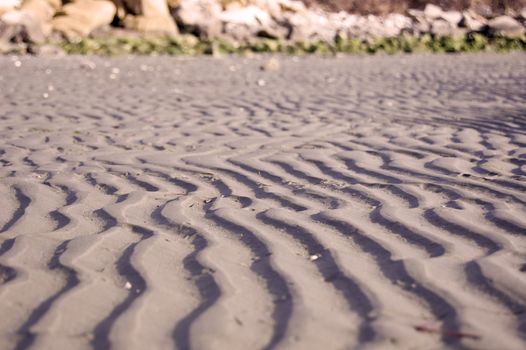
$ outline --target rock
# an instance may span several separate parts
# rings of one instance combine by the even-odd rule
[[[21,10],[16,10],[3,14],[0,18],[0,40],[2,42],[12,42],[39,43],[44,41],[46,37],[43,30],[40,20],[28,13]]]
[[[173,10],[173,15],[177,22],[179,24],[188,31],[197,36],[209,38],[221,36],[222,30],[222,24],[220,18],[222,9],[218,2],[214,0],[181,0],[180,5]]]
[[[261,28],[257,31],[256,36],[261,38],[274,39],[286,39],[289,34],[289,32],[287,28],[279,25],[278,23],[274,23],[270,26]]]
[[[13,10],[2,13],[0,20],[4,23],[0,32],[0,40],[6,41],[10,41],[14,40],[18,42],[34,43],[43,41],[51,32],[50,20],[55,14],[57,10],[61,5],[60,0],[25,0],[20,6],[20,10]],[[16,4],[12,0],[7,3]],[[6,0],[0,0],[3,2]]]
[[[140,15],[136,16],[131,15],[127,15],[124,19],[124,28],[137,31],[141,33],[161,33],[173,35],[177,34],[178,30],[175,23],[171,17],[163,16],[144,16]]]
[[[246,41],[252,38],[257,35],[258,29],[244,24],[232,23],[223,23],[223,29],[222,34],[230,39],[234,39],[236,41]],[[217,37],[217,35],[214,36]]]
[[[487,20],[483,17],[479,15],[472,11],[466,11],[464,12],[463,13],[463,18],[459,24],[459,26],[465,28],[470,31],[474,31],[475,32],[483,30],[487,23]]]
[[[277,58],[273,57],[274,58],[271,58],[266,62],[260,66],[260,69],[264,71],[279,71],[281,66],[279,61]]]
[[[430,30],[433,35],[441,37],[447,36],[451,36],[453,34],[454,28],[449,22],[443,19],[438,19],[434,21],[433,21],[431,25],[431,30]]]
[[[31,15],[35,18],[41,21],[42,24],[49,23],[58,10],[61,8],[62,4],[61,0],[24,0],[20,10]]]
[[[521,18],[524,20],[526,20],[526,7],[522,8],[522,9],[520,13]]]
[[[507,36],[518,36],[524,33],[525,29],[522,24],[513,18],[509,16],[500,16],[493,19],[488,22],[488,26],[492,33]]]
[[[219,16],[220,20],[225,23],[229,23],[240,24],[246,25],[250,27],[262,27],[269,26],[271,22],[271,18],[269,14],[260,8],[255,6],[250,6],[242,8],[236,8],[232,10],[223,11]]]
[[[166,0],[123,0],[124,2],[134,15],[140,15],[146,17],[166,17],[170,16],[169,8]]]
[[[411,9],[409,10],[408,11],[409,15],[411,16],[413,20],[412,33],[416,35],[420,35],[421,34],[430,32],[431,24],[426,18],[423,11]]]
[[[250,0],[250,3],[260,8],[267,13],[273,18],[278,19],[282,18],[282,7],[280,6],[281,0],[276,1],[274,0]]]
[[[55,17],[52,21],[52,25],[54,30],[64,35],[69,40],[74,40],[89,35],[92,31],[101,26],[111,24],[116,13],[116,7],[111,1],[103,0],[77,0],[63,6],[60,16]]]
[[[323,13],[314,11],[305,11],[307,12],[297,13],[288,12],[284,13],[284,26],[290,29],[290,33],[287,39],[294,41],[315,41],[317,40],[329,42],[333,41],[338,31],[336,26],[330,21],[328,17],[323,15]]]
[[[12,11],[21,6],[21,0],[0,0],[0,16],[4,14],[5,13]]]
[[[269,14],[262,9],[253,5],[243,8],[235,7],[221,13],[219,17],[220,21],[222,22],[224,34],[237,40],[247,40],[254,36],[279,37],[279,33],[275,30],[272,29],[273,21]]]
[[[16,43],[4,42],[0,41],[0,54],[23,54],[27,53],[27,45],[22,43]]]
[[[178,31],[175,23],[170,13],[167,0],[119,0],[123,1],[127,8],[131,10],[131,14],[126,16],[124,19],[124,24],[125,28],[135,30],[143,33],[147,33],[151,32],[156,33],[164,33],[172,35],[177,34]]]
[[[473,11],[473,13],[477,13],[476,14],[485,18],[489,18],[493,16],[494,16],[493,12],[491,8],[486,1],[473,1],[471,8]]]
[[[412,27],[412,22],[410,18],[400,14],[390,14],[383,19],[383,30],[382,37],[395,37],[399,35],[405,31],[409,31]]]
[[[426,19],[430,20],[434,20],[439,18],[442,16],[443,12],[441,8],[435,5],[431,4],[427,4],[424,10],[424,15]]]
[[[53,57],[59,56],[63,56],[67,54],[60,48],[56,46],[52,45],[39,45],[41,46],[36,46],[31,48],[32,54],[34,54],[40,56],[55,56]]]
[[[408,9],[407,12],[411,17],[415,18],[419,18],[424,17],[424,11],[416,9]]]
[[[13,9],[20,6],[22,2],[21,0],[0,0],[0,8],[8,8]]]
[[[452,26],[456,26],[460,23],[463,18],[463,16],[461,12],[455,11],[445,11],[447,12],[443,12],[440,18],[446,21]]]

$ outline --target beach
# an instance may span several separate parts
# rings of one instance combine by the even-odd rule
[[[50,57],[0,56],[0,349],[393,349],[525,349],[526,338],[526,54],[494,54],[303,57],[104,57],[84,56]]]

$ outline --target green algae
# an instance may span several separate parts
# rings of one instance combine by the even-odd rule
[[[462,37],[434,37],[430,35],[424,35],[420,37],[406,36],[362,40],[351,38],[336,37],[334,41],[289,42],[266,38],[257,38],[243,42],[230,41],[223,39],[202,39],[189,35],[177,37],[127,37],[85,38],[75,42],[56,42],[52,44],[60,48],[68,54],[122,55],[130,54],[135,55],[215,55],[228,54],[275,53],[294,55],[303,55],[307,54],[328,55],[340,53],[349,54],[384,54],[407,53],[445,53],[526,51],[526,35],[515,37],[485,36],[481,34],[469,34]]]

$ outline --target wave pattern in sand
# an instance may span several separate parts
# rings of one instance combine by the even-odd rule
[[[280,72],[259,71],[260,59],[80,58],[0,58],[0,199],[0,349],[191,349],[330,349],[369,348],[438,349],[448,347],[483,349],[523,349],[526,345],[526,55],[508,55],[282,59]]]

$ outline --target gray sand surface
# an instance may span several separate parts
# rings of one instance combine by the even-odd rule
[[[0,349],[401,349],[525,349],[526,337],[526,54],[511,54],[306,58],[281,57],[278,72],[259,69],[269,58],[69,57],[62,58],[0,57]]]

